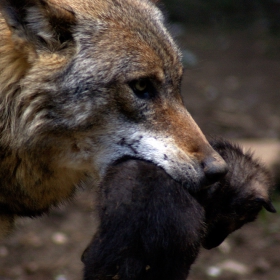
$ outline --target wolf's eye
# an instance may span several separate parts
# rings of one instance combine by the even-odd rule
[[[145,79],[141,79],[137,81],[136,80],[134,87],[135,85],[135,90],[140,91],[138,92],[142,92],[146,90],[147,90],[147,80]]]
[[[129,83],[130,86],[134,92],[136,96],[142,99],[147,99],[151,98],[154,94],[154,89],[149,79],[143,79],[145,78],[141,79],[135,80]]]

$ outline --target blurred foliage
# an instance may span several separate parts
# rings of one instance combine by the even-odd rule
[[[227,27],[239,28],[256,22],[260,23],[262,28],[266,28],[271,32],[275,34],[280,34],[280,0],[162,0],[169,14],[170,20],[182,22],[189,25],[221,25]]]

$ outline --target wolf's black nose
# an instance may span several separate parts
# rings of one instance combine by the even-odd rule
[[[207,186],[212,184],[218,181],[223,177],[225,176],[228,171],[228,167],[225,161],[218,155],[217,156],[215,155],[216,156],[211,156],[205,159],[202,164],[205,176],[205,183]]]

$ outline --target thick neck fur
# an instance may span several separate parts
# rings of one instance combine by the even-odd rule
[[[9,142],[11,140],[6,138],[8,135],[7,131],[12,130],[12,117],[14,105],[16,101],[18,92],[20,87],[20,81],[30,67],[30,63],[28,61],[28,57],[26,52],[26,48],[20,40],[14,41],[12,37],[11,33],[4,20],[0,18],[0,116],[1,146],[7,141]]]
[[[80,172],[73,172],[66,169],[54,167],[51,161],[49,153],[41,150],[32,155],[26,146],[19,148],[16,130],[16,120],[17,108],[21,91],[21,81],[32,66],[32,61],[36,55],[32,48],[19,38],[13,38],[9,29],[4,20],[0,17],[0,136],[0,182],[1,186],[0,191],[0,217],[7,214],[30,215],[36,215],[48,209],[50,205],[59,203],[62,198],[69,197],[74,190],[75,185],[81,181],[81,177],[86,177]],[[59,186],[56,191],[50,186]],[[9,205],[4,204],[9,200]],[[58,196],[57,190],[60,192]]]
[[[0,55],[1,53],[0,60],[0,71],[1,97],[5,91],[14,91],[11,87],[15,84],[17,84],[20,79],[26,72],[29,68],[30,64],[28,61],[28,56],[26,52],[25,44],[18,39],[16,42],[13,39],[11,33],[4,20],[0,16]]]

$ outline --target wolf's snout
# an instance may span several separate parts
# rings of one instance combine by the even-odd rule
[[[203,170],[205,175],[205,185],[210,185],[218,181],[223,177],[225,176],[228,171],[228,167],[225,161],[220,157],[210,156],[211,157],[207,157],[202,163]]]

